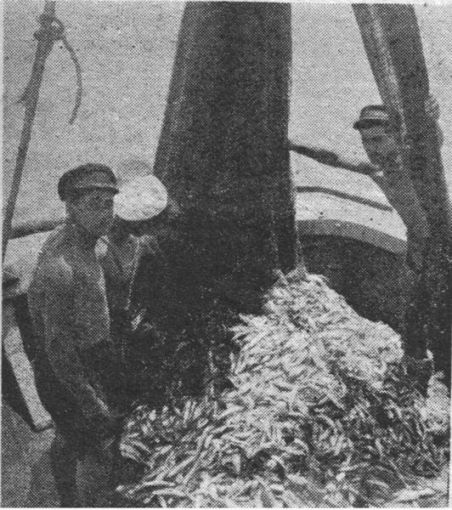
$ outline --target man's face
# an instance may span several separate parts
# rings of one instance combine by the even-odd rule
[[[365,128],[360,129],[361,138],[365,150],[371,163],[379,166],[383,166],[387,163],[396,159],[400,152],[395,133],[387,132],[385,126],[374,126],[363,129]]]
[[[82,227],[95,238],[101,237],[109,232],[113,222],[113,202],[114,192],[110,190],[98,189],[84,191],[81,196],[70,201],[68,204],[72,220]]]

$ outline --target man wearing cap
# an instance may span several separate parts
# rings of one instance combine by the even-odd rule
[[[430,234],[425,212],[420,203],[407,170],[402,165],[402,141],[400,135],[400,120],[397,115],[381,105],[368,105],[361,110],[360,117],[352,126],[360,133],[363,146],[368,156],[370,163],[364,162],[359,163],[343,160],[333,152],[315,147],[290,144],[293,150],[324,163],[337,167],[342,167],[369,176],[382,190],[390,203],[399,214],[407,229],[408,250],[408,261],[411,267],[416,271],[420,270],[425,243]],[[439,117],[439,106],[435,98],[431,96],[425,101],[425,109],[426,115],[436,122]],[[437,124],[439,139],[443,140],[441,130]]]
[[[152,386],[159,378],[157,371],[164,369],[158,360],[163,358],[163,352],[167,345],[159,334],[157,328],[148,322],[145,330],[139,329],[149,315],[156,315],[156,308],[161,306],[165,289],[166,263],[154,233],[160,224],[165,224],[171,216],[177,214],[176,204],[169,199],[166,188],[154,175],[145,175],[125,183],[115,197],[114,210],[115,214],[113,226],[108,235],[98,245],[98,252],[105,276],[108,302],[110,310],[112,336],[122,361],[122,383],[118,393],[125,407],[147,390],[149,397],[163,396],[164,388],[156,389]]]
[[[406,226],[408,243],[407,256],[408,268],[404,261],[379,254],[379,249],[352,240],[342,243],[346,247],[339,248],[342,252],[342,265],[347,281],[343,283],[337,282],[336,288],[358,312],[372,320],[383,320],[399,333],[404,334],[405,316],[407,304],[418,272],[422,263],[424,247],[429,236],[429,228],[425,213],[419,201],[409,174],[402,164],[402,143],[398,119],[382,105],[369,105],[361,110],[360,117],[353,126],[360,133],[362,142],[370,162],[356,162],[343,159],[333,152],[315,147],[291,144],[292,149],[327,165],[345,168],[369,176],[382,190],[390,203],[399,214]],[[439,106],[435,98],[429,97],[425,104],[426,115],[437,122],[439,116]],[[438,125],[438,132],[442,140],[442,135]]]
[[[115,175],[109,167],[98,164],[85,164],[63,174],[58,183],[59,196],[66,206],[66,222],[50,234],[41,251],[29,290],[29,304],[36,337],[37,351],[35,370],[37,387],[41,400],[51,415],[56,427],[55,438],[51,448],[52,469],[62,506],[76,506],[81,503],[76,482],[77,461],[94,452],[101,454],[102,449],[117,430],[119,420],[112,410],[108,394],[109,382],[115,376],[110,333],[110,320],[103,273],[95,252],[96,241],[110,230],[113,219],[113,197],[118,192]],[[86,494],[85,506],[92,506],[105,485],[109,473],[105,471],[103,481],[96,481],[94,491]]]
[[[426,241],[430,234],[425,212],[420,204],[407,168],[403,167],[399,119],[388,111],[384,106],[376,105],[365,106],[361,111],[359,120],[355,122],[353,127],[360,132],[363,145],[370,161],[377,168],[370,171],[363,166],[363,171],[376,182],[385,194],[389,202],[399,214],[407,229],[408,252],[409,262],[416,271],[420,269]],[[439,109],[435,100],[431,97],[426,105],[427,114],[436,119],[439,113]]]

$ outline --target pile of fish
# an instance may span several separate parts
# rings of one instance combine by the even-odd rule
[[[121,444],[122,455],[140,466],[141,474],[136,483],[118,486],[119,493],[136,504],[155,506],[230,507],[257,506],[340,506],[382,504],[395,492],[408,489],[410,476],[434,476],[445,462],[446,448],[438,444],[438,434],[445,434],[449,425],[447,393],[435,394],[442,404],[436,414],[428,406],[428,400],[420,396],[407,382],[401,361],[403,354],[400,338],[387,326],[360,318],[320,277],[311,275],[306,279],[282,277],[268,293],[264,316],[242,316],[242,324],[235,328],[235,340],[241,348],[233,357],[230,381],[233,387],[215,398],[207,396],[198,400],[189,400],[157,410],[142,406],[135,410],[126,427]]]

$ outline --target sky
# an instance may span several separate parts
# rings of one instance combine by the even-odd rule
[[[68,124],[75,97],[75,75],[73,65],[61,44],[56,44],[47,62],[34,128],[16,213],[15,221],[42,218],[63,211],[55,192],[56,179],[67,169],[89,160],[104,162],[117,170],[136,162],[152,166],[162,122],[177,40],[178,31],[184,4],[178,2],[64,0],[56,3],[57,16],[65,25],[67,37],[77,53],[83,72],[83,98],[78,117],[73,125]],[[293,55],[289,137],[294,140],[329,147],[343,153],[365,158],[357,133],[350,127],[364,104],[380,102],[350,4],[311,4],[297,3],[292,6]],[[32,35],[37,27],[36,17],[42,12],[43,1],[5,0],[4,5],[4,67],[3,198],[8,193],[23,121],[23,106],[17,103],[31,72],[35,46]],[[432,92],[437,98],[441,108],[441,122],[445,135],[443,154],[447,177],[452,186],[451,168],[452,160],[452,58],[452,6],[423,5],[416,6],[430,78]],[[324,179],[323,169],[310,163],[307,171]]]

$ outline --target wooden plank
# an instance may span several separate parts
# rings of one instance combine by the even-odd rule
[[[296,200],[296,216],[298,231],[303,245],[303,236],[334,236],[358,240],[400,255],[406,254],[406,243],[405,228],[402,221],[395,212],[380,211],[366,205],[351,202],[340,198],[322,193],[312,193],[308,194],[298,194]]]
[[[326,236],[341,237],[347,239],[354,239],[383,249],[389,252],[402,255],[406,253],[406,243],[399,239],[390,236],[384,233],[370,229],[364,226],[354,222],[330,220],[297,220],[298,231],[301,237],[302,246],[303,244],[302,236]]]
[[[22,340],[18,326],[16,322],[13,305],[11,302],[3,303],[2,312],[3,310],[2,321],[3,328],[2,333],[2,338],[5,355],[10,364],[25,404],[33,422],[34,429],[38,431],[46,429],[52,425],[51,417],[43,407],[41,403],[36,389],[33,371],[32,367],[24,351]]]
[[[355,203],[345,199],[329,195],[325,193],[312,192],[306,193],[298,193],[295,199],[297,227],[300,235],[335,235],[341,237],[348,237],[373,244],[394,253],[402,253],[406,251],[406,243],[405,228],[397,214],[393,211],[375,209],[359,202]],[[50,232],[40,232],[29,236],[10,240],[7,251],[4,269],[13,273],[19,279],[14,283],[3,288],[3,300],[13,299],[27,292],[40,250]],[[384,206],[384,198],[377,189],[373,191],[367,187],[364,195],[361,189],[356,190],[356,196],[375,201]],[[308,164],[302,164],[311,176],[309,180],[315,182],[314,169],[310,160]],[[348,187],[340,185],[333,179],[332,186],[340,193]],[[295,178],[295,183],[304,185],[308,180],[298,174]],[[294,168],[299,169],[301,163],[293,161]]]
[[[346,167],[333,167],[326,163],[320,162],[318,159],[310,157],[291,151],[291,168],[294,186],[299,187],[315,186],[319,187],[323,186],[336,191],[342,194],[347,194],[355,196],[358,202],[362,201],[375,202],[377,207],[382,209],[393,210],[381,188],[368,176],[357,171],[356,168],[363,165],[363,161],[357,158],[344,157],[340,157],[340,160],[346,160],[351,163],[353,160],[353,166],[356,170],[351,170]]]

